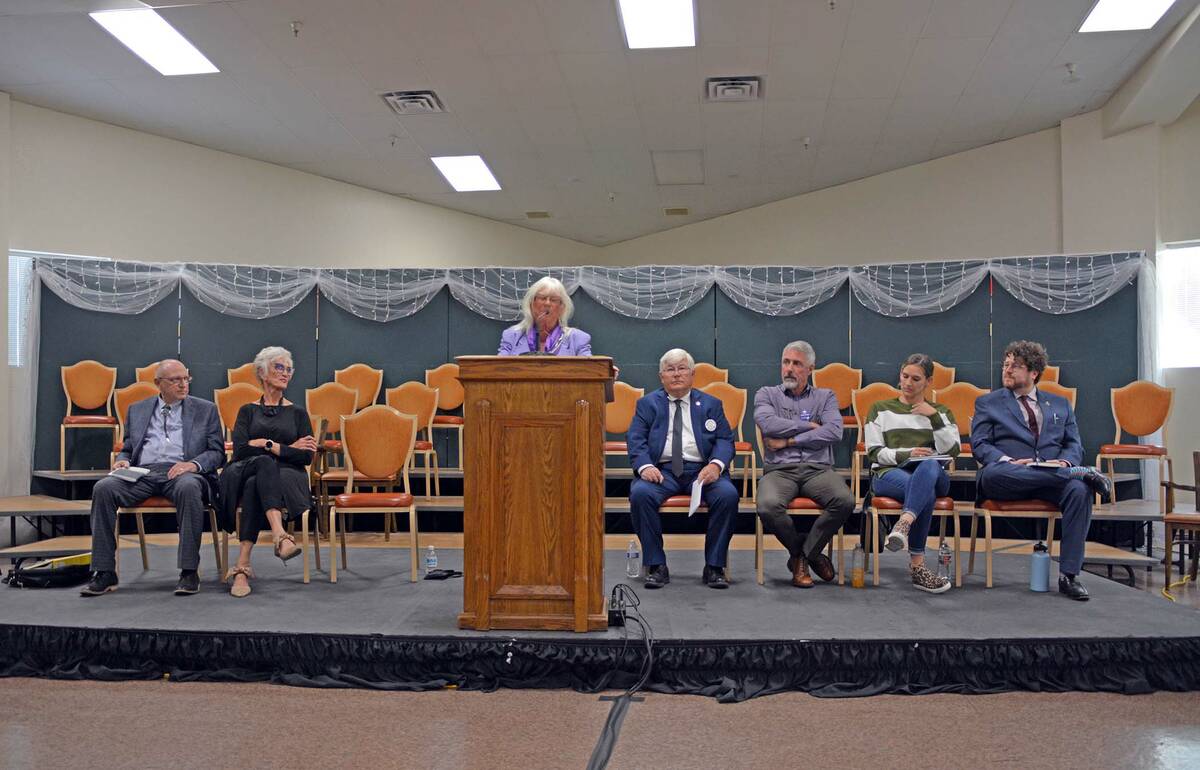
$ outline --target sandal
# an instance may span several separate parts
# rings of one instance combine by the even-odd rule
[[[255,577],[253,570],[249,566],[245,567],[235,566],[226,574],[226,580],[232,583],[230,594],[236,598],[243,598],[251,593],[251,588],[249,584],[249,580]],[[240,575],[246,578],[246,584],[244,588],[237,585],[236,577]]]
[[[303,550],[297,545],[294,536],[285,534],[285,535],[274,541],[274,555],[285,563],[291,559],[301,554]],[[281,547],[285,542],[290,542],[292,547],[291,552],[283,553]]]

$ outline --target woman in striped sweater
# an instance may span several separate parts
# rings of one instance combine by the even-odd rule
[[[936,498],[948,494],[950,480],[942,460],[921,458],[956,456],[960,450],[960,435],[952,414],[946,406],[926,401],[923,395],[934,370],[931,358],[924,354],[913,354],[907,358],[901,368],[899,382],[900,398],[876,402],[871,408],[865,426],[865,443],[872,470],[872,491],[874,495],[893,498],[903,503],[904,508],[901,516],[887,537],[886,546],[891,552],[907,548],[910,556],[910,574],[914,588],[933,593],[942,593],[950,588],[950,580],[936,575],[925,566],[924,551]]]

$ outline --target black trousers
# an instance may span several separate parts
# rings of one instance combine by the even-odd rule
[[[241,541],[256,541],[260,531],[268,526],[265,514],[266,510],[277,509],[284,511],[284,521],[299,518],[311,505],[311,493],[308,474],[303,468],[280,462],[275,457],[259,456],[245,466],[245,478],[241,499],[241,515],[238,534]]]

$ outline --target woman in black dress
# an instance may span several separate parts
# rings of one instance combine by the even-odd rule
[[[251,553],[264,522],[271,528],[275,556],[285,562],[301,554],[301,549],[284,527],[286,522],[300,517],[312,504],[307,468],[316,450],[310,419],[305,409],[284,399],[284,393],[293,375],[293,363],[291,353],[282,347],[266,347],[257,354],[253,363],[265,395],[258,401],[244,405],[239,411],[233,433],[233,462],[222,475],[221,491],[226,506],[235,506],[240,499],[242,514],[239,529],[240,550],[236,564],[227,575],[232,580],[231,595],[241,598],[251,593],[250,580],[254,575],[250,565]]]

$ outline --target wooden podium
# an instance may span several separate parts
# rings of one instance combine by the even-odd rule
[[[597,631],[608,626],[603,596],[603,501],[604,491],[603,422],[606,388],[612,377],[612,360],[605,357],[465,356],[456,358],[465,392],[464,487],[464,608],[458,619],[459,628]]]

